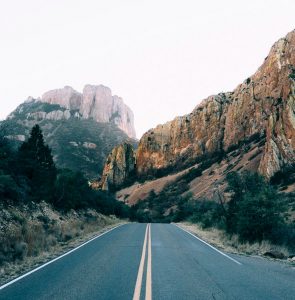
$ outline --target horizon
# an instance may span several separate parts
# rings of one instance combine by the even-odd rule
[[[37,98],[49,90],[70,86],[81,93],[84,84],[106,85],[134,111],[137,139],[149,129],[192,111],[201,101],[211,95],[232,90],[255,72],[263,62],[273,44],[294,29],[293,13],[295,5],[294,1],[282,0],[278,9],[277,2],[260,0],[255,4],[244,6],[231,0],[221,2],[215,1],[199,4],[189,0],[183,5],[178,1],[157,3],[156,1],[127,1],[123,4],[118,1],[96,1],[88,0],[82,3],[67,1],[52,1],[47,4],[33,0],[24,2],[14,1],[5,4],[5,9],[1,10],[0,35],[3,43],[0,76],[2,87],[0,99],[2,105],[0,119],[4,119],[10,113],[29,96]],[[19,9],[15,10],[17,4]]]

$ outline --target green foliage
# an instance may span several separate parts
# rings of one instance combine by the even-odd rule
[[[18,118],[22,119],[26,119],[28,113],[43,112],[48,113],[58,110],[65,111],[66,109],[57,104],[51,104],[43,102],[37,101],[35,102],[31,102],[22,104],[15,110],[14,114],[17,115]]]
[[[92,202],[91,196],[90,189],[87,182],[83,176],[80,172],[74,172],[70,170],[59,170],[55,184],[55,196],[53,202],[54,206],[61,209],[66,210],[75,209],[79,209],[87,207],[87,204]]]
[[[70,119],[55,120],[43,119],[38,120],[38,123],[43,132],[44,140],[52,150],[57,168],[67,168],[76,171],[81,171],[87,178],[92,179],[97,178],[97,175],[102,171],[106,157],[115,146],[127,140],[136,145],[138,143],[134,140],[131,140],[126,134],[113,123],[99,123],[91,119],[79,119],[73,116],[78,111],[72,110]],[[38,101],[34,102],[27,102],[20,105],[13,113],[13,117],[0,123],[8,127],[7,131],[7,135],[23,135],[28,137],[31,128],[36,122],[32,114],[36,112],[44,112],[48,113],[52,111],[66,109],[59,106]],[[21,141],[13,141],[16,150],[21,145]],[[94,143],[93,147],[87,147],[87,143]]]
[[[226,214],[226,230],[230,233],[238,233],[242,241],[262,241],[263,239],[267,239],[271,240],[273,232],[279,227],[284,225],[284,220],[283,215],[286,210],[283,196],[278,193],[263,177],[256,173],[252,173],[246,172],[242,174],[234,172],[227,175],[228,189],[232,194],[231,200],[228,204]]]
[[[53,191],[54,183],[56,176],[56,170],[51,153],[51,151],[48,146],[44,143],[42,131],[38,125],[36,125],[31,129],[31,134],[28,141],[24,142],[19,149],[18,154],[18,162],[19,170],[20,174],[28,178],[28,182],[31,190],[31,196],[33,201],[47,200],[47,201],[51,199]]]
[[[204,228],[207,228],[215,226],[216,227],[223,227],[224,221],[224,216],[222,208],[219,204],[213,201],[209,201],[205,199],[201,200],[195,201],[191,204],[191,215],[188,219],[193,222],[198,223]]]
[[[275,173],[270,180],[270,183],[274,185],[279,185],[286,186],[294,183],[295,181],[295,164],[291,164],[293,165],[287,165],[280,170]]]
[[[144,200],[139,202],[135,205],[131,207],[130,215],[131,220],[135,220],[141,222],[149,222],[168,223],[174,220],[177,209],[180,205],[181,202],[185,202],[186,197],[181,194],[185,193],[188,189],[188,185],[186,181],[180,179],[179,181],[171,184],[167,184],[161,192],[157,194],[153,191],[151,191],[148,197]]]
[[[5,202],[13,201],[14,202],[18,200],[19,196],[19,188],[14,180],[11,175],[6,175],[2,174],[1,176],[0,174],[0,199]]]
[[[195,176],[200,174],[200,169],[191,169],[191,173],[189,172],[180,177],[176,182],[166,185],[160,193],[151,192],[145,200],[139,202],[131,208],[130,214],[132,220],[136,220],[140,222],[179,222],[184,220],[188,220],[200,224],[203,228],[212,227],[217,227],[223,229],[229,234],[238,234],[241,241],[247,241],[252,242],[265,240],[269,240],[276,244],[283,244],[291,249],[295,250],[295,228],[294,224],[286,224],[286,216],[287,204],[295,203],[293,198],[288,199],[281,194],[262,177],[256,173],[245,172],[241,174],[234,172],[227,174],[228,187],[227,191],[231,194],[230,201],[226,202],[220,198],[217,202],[212,200],[200,199],[194,199],[191,194],[187,192],[189,188],[188,184]]]
[[[125,218],[129,217],[129,207],[122,203],[114,199],[112,195],[102,191],[95,191],[90,188],[87,181],[81,172],[74,172],[67,169],[59,170],[59,171],[55,185],[55,195],[53,205],[59,209],[66,211],[72,209],[76,210],[86,208],[93,208],[102,213],[108,215],[114,215]]]
[[[291,72],[289,75],[289,78],[295,81],[295,69],[293,68],[292,67]]]
[[[181,179],[187,182],[188,183],[195,179],[196,178],[201,176],[202,174],[202,170],[199,168],[191,168],[190,170],[183,175],[182,175]]]
[[[0,198],[3,204],[15,204],[37,202],[44,200],[52,204],[56,208],[63,211],[92,208],[104,214],[127,218],[129,217],[129,207],[118,201],[110,194],[100,191],[95,191],[90,188],[86,179],[81,172],[75,172],[67,169],[57,170],[53,161],[50,148],[44,142],[42,131],[37,124],[32,128],[30,138],[21,145],[18,151],[14,152],[10,146],[7,139],[1,137],[1,129],[0,132]]]

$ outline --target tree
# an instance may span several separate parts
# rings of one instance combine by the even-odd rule
[[[54,183],[56,176],[56,169],[51,152],[51,150],[44,142],[43,135],[39,125],[35,125],[32,129],[28,141],[24,142],[19,149],[18,154],[18,161],[20,169],[20,173],[28,179],[28,183],[30,187],[32,200],[38,201],[43,200],[49,200],[52,198]]]
[[[241,240],[256,241],[260,241],[264,239],[271,239],[274,231],[284,223],[283,213],[285,212],[284,198],[261,176],[257,173],[245,172],[239,175],[237,172],[233,172],[227,176],[228,186],[228,190],[233,194],[228,204],[226,214],[226,228],[228,233],[238,233],[241,239]]]
[[[93,192],[88,185],[87,181],[80,172],[74,172],[65,168],[64,170],[60,170],[56,179],[55,186],[55,195],[53,203],[55,207],[66,211],[72,209],[78,209],[90,207],[93,207],[92,198],[93,200]]]

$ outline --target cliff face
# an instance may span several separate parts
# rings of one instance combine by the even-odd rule
[[[112,94],[110,89],[102,85],[86,85],[83,90],[82,94],[67,86],[61,89],[52,90],[45,93],[39,101],[57,105],[59,105],[68,110],[75,111],[82,119],[92,119],[97,122],[107,123],[109,122],[115,124],[131,138],[135,138],[136,136],[134,125],[134,115],[130,108],[125,104],[121,98]]]
[[[266,133],[266,143],[259,166],[259,171],[266,176],[270,177],[286,163],[294,163],[295,159],[294,151],[295,145],[295,31],[293,31],[284,38],[275,43],[265,61],[255,74],[247,79],[232,92],[211,96],[206,99],[194,109],[191,114],[176,118],[166,124],[160,125],[144,134],[140,141],[137,153],[137,174],[144,175],[154,169],[159,169],[180,164],[188,157],[194,158],[204,154],[211,153],[222,150],[227,150],[230,146],[248,138],[256,133]]]
[[[112,189],[112,187],[116,187],[120,186],[125,183],[128,178],[134,173],[135,169],[135,153],[131,144],[127,143],[124,143],[114,148],[107,158],[105,164],[101,181],[98,187],[106,190]]]

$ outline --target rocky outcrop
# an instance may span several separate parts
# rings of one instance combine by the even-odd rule
[[[69,86],[65,86],[65,87],[61,89],[57,89],[49,91],[43,94],[42,98],[40,100],[47,103],[52,104],[56,104],[60,105],[60,106],[70,110],[79,110],[82,103],[82,94],[76,91],[71,87]]]
[[[284,38],[275,43],[265,61],[255,74],[247,79],[232,92],[211,96],[195,108],[191,114],[175,118],[174,120],[150,130],[141,138],[137,152],[137,175],[144,175],[155,169],[160,169],[181,164],[187,158],[194,158],[204,154],[213,153],[217,151],[226,151],[229,147],[258,133],[262,135],[266,132],[266,143],[258,170],[269,178],[285,164],[294,163],[295,159],[294,151],[295,147],[295,90],[295,31],[293,31]]]
[[[45,120],[45,119],[50,120],[56,120],[54,121],[60,120],[64,120],[62,119],[68,120],[71,116],[71,114],[69,110],[67,110],[63,111],[58,109],[47,113],[43,111],[28,113],[27,116],[28,119],[32,119],[36,121]]]
[[[136,136],[134,125],[134,116],[132,110],[125,104],[121,98],[112,94],[110,89],[102,85],[86,85],[83,90],[82,94],[67,86],[61,89],[52,90],[44,94],[40,100],[40,101],[51,104],[56,104],[68,110],[75,111],[80,116],[85,119],[91,118],[97,122],[107,123],[109,122],[115,124],[131,138],[135,138]]]
[[[136,155],[136,176],[145,177],[149,174],[168,174],[172,171],[183,169],[193,165],[199,157],[230,152],[231,147],[245,141],[249,141],[255,137],[261,138],[261,145],[259,149],[259,154],[255,159],[255,166],[250,167],[269,178],[285,165],[295,163],[295,31],[292,31],[284,38],[275,43],[262,65],[254,75],[248,78],[232,92],[222,93],[209,97],[201,102],[190,114],[179,117],[146,132],[140,140]],[[104,167],[104,178],[113,177],[112,171],[108,174],[110,167],[109,160]],[[112,155],[111,165],[116,165],[116,155]],[[111,182],[116,186],[116,180]],[[233,158],[227,157],[228,162]],[[242,165],[236,169],[243,169]],[[121,179],[119,185],[123,185]],[[125,171],[120,169],[121,174]]]
[[[114,148],[107,158],[103,171],[102,179],[98,186],[100,188],[104,190],[111,190],[115,187],[121,186],[134,174],[135,168],[135,154],[132,145],[128,143],[124,143]]]

